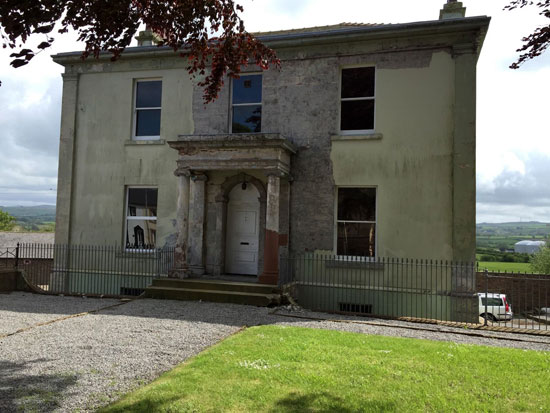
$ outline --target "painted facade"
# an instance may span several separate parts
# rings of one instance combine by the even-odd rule
[[[277,51],[283,69],[262,72],[253,66],[245,69],[240,84],[228,80],[217,101],[206,106],[202,101],[202,90],[188,77],[185,60],[162,48],[144,46],[128,49],[119,61],[111,62],[106,54],[97,60],[80,61],[78,53],[57,54],[53,60],[65,66],[57,210],[56,244],[119,244],[122,250],[176,246],[176,265],[171,275],[245,273],[259,277],[260,282],[277,283],[281,258],[307,252],[325,252],[341,255],[399,257],[473,261],[475,256],[475,154],[476,64],[490,19],[486,17],[466,17],[442,14],[441,20],[393,25],[342,25],[258,34],[260,39]],[[161,97],[139,103],[138,83],[161,81]],[[136,135],[140,115],[153,123],[160,112],[159,136]],[[140,198],[146,189],[154,190],[141,218],[130,199]],[[260,96],[255,92],[260,80]]]

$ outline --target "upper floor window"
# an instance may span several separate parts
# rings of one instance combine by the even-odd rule
[[[139,140],[160,139],[161,114],[162,88],[162,80],[139,80],[135,82],[134,125],[134,139]]]
[[[337,254],[347,256],[375,257],[376,251],[376,188],[342,188],[338,188],[337,213]]]
[[[232,98],[232,122],[231,133],[261,133],[262,92],[262,74],[256,74],[254,75],[243,75],[238,79],[233,79]]]
[[[125,242],[127,250],[147,250],[155,248],[156,240],[157,218],[157,204],[158,188],[128,187],[126,197],[127,201],[126,216],[126,227]]]
[[[374,131],[375,105],[375,67],[359,67],[357,68],[342,69],[341,99],[340,124],[340,130],[344,133],[353,133],[370,132]]]

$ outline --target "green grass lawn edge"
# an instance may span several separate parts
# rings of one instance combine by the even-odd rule
[[[126,395],[120,400],[99,411],[104,413],[127,412],[191,412],[230,411],[295,412],[420,411],[550,411],[550,392],[546,391],[550,368],[550,353],[401,338],[394,338],[336,331],[277,326],[262,326],[247,329],[217,344],[163,375],[152,383]]]

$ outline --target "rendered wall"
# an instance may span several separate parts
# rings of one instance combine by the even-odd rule
[[[376,104],[375,129],[379,139],[335,140],[332,145],[331,159],[333,163],[335,186],[377,186],[377,255],[385,257],[397,257],[443,259],[453,259],[452,233],[453,217],[452,213],[453,183],[452,175],[454,79],[454,61],[448,52],[433,53],[428,66],[420,68],[376,68]]]
[[[70,200],[61,200],[61,209],[70,210],[70,226],[62,223],[56,236],[56,242],[99,245],[110,244],[122,245],[124,241],[125,211],[125,187],[133,185],[158,187],[157,232],[157,247],[173,243],[175,231],[175,216],[177,193],[177,180],[173,174],[176,167],[177,153],[164,142],[177,139],[178,134],[189,133],[193,130],[191,111],[192,84],[185,69],[161,69],[155,60],[141,62],[121,62],[114,65],[110,63],[72,67],[67,70],[78,73],[78,93],[74,140],[74,151],[73,170],[60,168],[60,180],[67,180],[66,176],[72,172]],[[133,91],[134,79],[161,78],[163,82],[162,97],[161,132],[160,141],[132,141]],[[63,112],[71,112],[74,102],[64,100]],[[63,206],[70,202],[69,208]]]

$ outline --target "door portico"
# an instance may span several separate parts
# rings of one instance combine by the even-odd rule
[[[258,274],[259,283],[274,284],[278,283],[279,255],[287,251],[289,198],[290,158],[296,151],[292,144],[278,134],[239,134],[235,135],[181,135],[178,140],[169,142],[170,146],[179,152],[178,169],[174,172],[180,181],[179,188],[180,192],[178,206],[176,258],[172,276],[181,278],[204,273],[215,275],[233,272]],[[244,203],[232,205],[231,197],[238,198],[244,186],[257,198],[255,205],[248,196]],[[239,240],[243,235],[251,237],[254,232],[258,238],[255,246],[252,240]],[[220,173],[227,177],[223,182],[218,181]],[[254,215],[254,228],[248,226]],[[241,264],[236,263],[235,256],[240,256]],[[251,266],[258,268],[255,273]],[[279,227],[282,221],[285,228]]]

